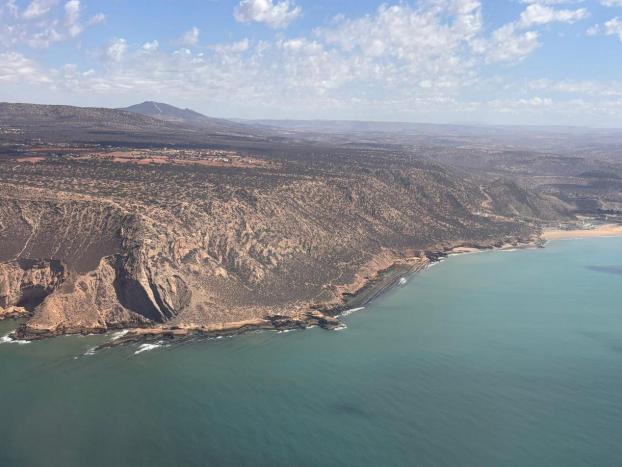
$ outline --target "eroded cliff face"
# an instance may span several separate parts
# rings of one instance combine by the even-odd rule
[[[65,280],[67,276],[66,267],[58,260],[37,260],[20,259],[0,264],[0,317],[24,315],[32,311],[44,301],[45,297],[55,291]]]
[[[104,330],[110,327],[149,323],[149,319],[123,306],[119,301],[115,287],[118,281],[117,263],[124,250],[122,232],[135,222],[127,213],[114,204],[77,196],[73,198],[62,193],[51,193],[46,190],[33,190],[22,187],[3,187],[2,194],[0,242],[4,262],[0,263],[0,316],[29,315],[23,331],[31,336]]]
[[[111,328],[162,326],[176,327],[203,326],[278,316],[298,316],[313,310],[336,310],[380,273],[398,262],[411,268],[426,264],[426,252],[446,250],[459,245],[493,246],[506,242],[524,242],[533,237],[538,227],[519,218],[504,217],[509,204],[520,202],[513,198],[504,203],[504,213],[497,209],[484,188],[436,165],[422,162],[402,169],[333,167],[329,170],[308,170],[294,164],[274,170],[213,171],[162,166],[126,167],[122,172],[116,164],[74,162],[45,161],[30,165],[5,163],[0,183],[0,316],[17,313],[12,307],[22,307],[30,316],[18,333],[25,338],[77,332],[101,332]],[[42,188],[38,180],[54,181],[57,188]],[[527,209],[516,205],[516,212]],[[495,193],[504,193],[497,185]]]

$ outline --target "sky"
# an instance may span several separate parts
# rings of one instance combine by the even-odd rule
[[[0,101],[116,107],[152,100],[195,110],[211,116],[229,118],[333,119],[451,123],[562,125],[622,127],[622,0],[391,0],[384,2],[365,0],[11,0],[0,0]]]

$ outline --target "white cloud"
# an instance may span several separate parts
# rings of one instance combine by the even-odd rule
[[[336,48],[351,78],[373,82],[379,87],[408,86],[413,80],[419,82],[430,81],[429,92],[435,92],[439,89],[456,89],[471,79],[475,63],[474,58],[465,52],[482,31],[481,5],[479,1],[463,0],[444,2],[445,7],[441,9],[438,5],[414,7],[404,4],[380,6],[375,14],[355,19],[340,18],[330,27],[316,29],[315,36],[325,49]],[[318,53],[326,52],[315,45]]]
[[[571,9],[552,8],[563,2],[555,0],[528,1],[520,16],[491,32],[484,27],[481,2],[477,0],[423,0],[419,2],[402,2],[384,5],[367,15],[356,17],[340,17],[308,34],[293,36],[279,31],[269,40],[246,39],[197,47],[200,31],[194,27],[174,43],[180,49],[170,51],[156,40],[131,44],[121,38],[110,41],[98,56],[102,63],[90,63],[86,66],[67,65],[55,70],[39,67],[23,55],[10,58],[12,65],[0,64],[0,81],[9,83],[28,82],[23,76],[38,75],[46,79],[30,86],[60,96],[74,103],[146,99],[154,94],[208,112],[211,107],[219,115],[264,116],[267,111],[273,116],[315,118],[357,118],[437,120],[463,118],[462,114],[501,115],[510,120],[517,115],[535,115],[538,111],[560,118],[573,114],[572,105],[588,114],[599,105],[616,112],[606,101],[622,98],[619,83],[575,82],[568,81],[519,83],[490,77],[491,63],[515,63],[534,53],[546,36],[540,30],[550,23],[572,23],[586,16],[583,8]],[[41,46],[69,38],[68,26],[73,23],[88,25],[91,21],[81,20],[79,0],[64,0],[64,17],[60,6],[54,14],[58,21],[46,20],[46,28],[34,29],[8,22],[13,32],[5,34],[0,20],[0,44],[21,45],[36,38]],[[615,34],[622,21],[615,18],[600,27],[599,32]],[[255,15],[275,27],[284,23]],[[262,3],[274,9],[284,2],[273,1]],[[290,13],[297,8],[291,1],[285,9]],[[44,18],[26,24],[42,23]],[[7,86],[3,93],[11,97]]]
[[[80,23],[80,17],[81,5],[79,0],[70,0],[65,3],[64,7],[65,11],[65,25],[67,29],[68,33],[70,37],[76,37],[83,31],[83,27]]]
[[[612,7],[617,7],[622,6],[622,0],[600,0],[600,3],[605,6]]]
[[[443,15],[444,11],[436,9],[416,9],[404,4],[390,6],[382,5],[374,16],[366,16],[353,20],[341,20],[334,27],[317,29],[315,34],[329,42],[338,45],[341,49],[349,51],[359,48],[365,55],[380,56],[386,52],[396,57],[414,60],[418,57],[437,55],[449,50],[455,50],[460,45],[471,39],[481,31],[481,4],[477,1],[454,1],[451,9],[454,14],[452,21],[448,23]]]
[[[40,17],[48,13],[54,5],[55,6],[58,2],[58,0],[32,0],[28,5],[24,11],[22,15],[25,19],[31,19]]]
[[[534,97],[514,99],[496,100],[489,101],[487,104],[497,111],[503,113],[520,111],[523,112],[527,111],[530,112],[541,112],[545,108],[551,107],[554,103],[553,99],[548,97],[532,96]]]
[[[7,13],[14,18],[18,16],[19,12],[19,9],[15,1],[16,0],[8,0],[4,2],[4,3],[0,5],[0,16],[2,16],[2,14],[6,12]]]
[[[142,49],[149,52],[157,51],[159,48],[159,43],[157,40],[153,40],[145,43],[142,45]]]
[[[124,58],[127,51],[128,47],[126,40],[122,38],[118,38],[113,40],[108,46],[105,51],[105,55],[107,59],[113,62],[120,62]]]
[[[621,42],[622,40],[622,21],[619,17],[615,17],[605,22],[603,25],[596,24],[587,29],[586,34],[589,36],[594,36],[602,34],[609,36],[617,36]]]
[[[35,62],[21,54],[16,52],[0,53],[0,82],[5,84],[12,83],[35,82],[39,83],[48,81]]]
[[[0,47],[9,47],[26,46],[38,49],[45,49],[56,43],[77,38],[85,29],[80,17],[82,9],[81,0],[68,0],[60,6],[57,1],[45,0],[39,0],[31,1],[21,13],[14,0],[9,0],[0,7]],[[101,13],[94,16],[87,22],[87,26],[98,24],[104,20],[105,16]]]
[[[546,79],[540,79],[528,83],[528,88],[533,90],[551,92],[562,94],[577,95],[593,97],[601,97],[605,98],[612,97],[622,97],[622,83],[617,81],[572,80],[564,80],[558,81]]]
[[[610,20],[604,23],[604,29],[603,27],[604,34],[618,36],[619,40],[622,41],[622,21],[619,17],[615,17]]]
[[[586,34],[589,36],[594,36],[600,34],[601,30],[601,26],[598,24],[594,24],[596,25],[591,26],[586,30]]]
[[[500,62],[516,62],[522,60],[531,54],[540,46],[538,38],[539,34],[534,31],[528,31],[524,32],[518,31],[514,23],[509,23],[495,30],[491,36],[490,39],[475,43],[475,50],[485,55],[487,62],[491,63]]]
[[[413,106],[433,102],[446,105],[464,89],[477,83],[480,70],[487,62],[500,61],[510,62],[520,60],[538,47],[538,33],[533,31],[518,31],[514,25],[501,28],[488,37],[484,34],[481,5],[479,0],[441,0],[413,6],[405,3],[380,6],[373,14],[355,18],[342,18],[325,27],[317,28],[311,37],[284,38],[252,44],[248,39],[226,44],[215,44],[203,53],[194,53],[186,47],[171,53],[160,50],[157,41],[148,42],[132,50],[124,39],[116,39],[107,46],[104,55],[108,63],[123,63],[122,67],[110,67],[94,76],[73,78],[84,80],[82,88],[111,89],[141,89],[141,83],[149,82],[151,87],[161,87],[172,90],[180,86],[186,92],[202,95],[205,89],[226,89],[225,96],[238,95],[243,102],[283,101],[287,99],[299,103],[302,95],[314,106],[321,103],[337,107],[345,102],[373,101],[378,106],[378,99],[396,103],[410,101]],[[194,28],[186,33],[183,44],[189,46],[198,43],[199,30]],[[274,8],[282,3],[268,3]]]
[[[535,3],[528,6],[522,13],[518,22],[518,26],[522,28],[528,28],[537,25],[543,25],[555,22],[559,22],[571,24],[580,20],[588,17],[589,13],[587,9],[583,8],[572,10],[565,9],[561,10],[552,8],[538,3]]]
[[[300,16],[302,9],[289,0],[281,0],[274,3],[273,0],[243,0],[234,8],[234,17],[239,22],[259,22],[264,23],[273,28],[283,28]]]
[[[23,42],[30,47],[38,49],[46,49],[54,43],[59,42],[63,39],[62,33],[58,32],[56,21],[52,23],[46,26],[38,32],[24,37]]]
[[[184,45],[191,46],[193,46],[197,44],[199,40],[200,30],[196,27],[192,27],[190,30],[186,31],[182,37],[180,42]]]
[[[534,28],[556,22],[571,24],[588,17],[589,13],[585,8],[581,8],[573,10],[552,8],[546,5],[569,3],[569,0],[526,0],[522,1],[529,4],[521,14],[518,20],[505,24],[494,31],[489,38],[478,38],[473,43],[473,49],[477,52],[483,54],[489,63],[500,62],[516,63],[522,60],[533,53],[540,46],[539,39],[540,35]]]
[[[557,5],[576,4],[585,3],[585,0],[521,0],[520,3],[525,4],[535,4],[555,6]]]
[[[248,50],[250,46],[250,41],[246,38],[239,41],[227,44],[219,44],[211,46],[210,48],[221,53],[228,54],[235,54],[242,53]]]
[[[100,12],[96,14],[89,19],[87,24],[90,25],[96,25],[104,23],[106,20],[106,15]]]

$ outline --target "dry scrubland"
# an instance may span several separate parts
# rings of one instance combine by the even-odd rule
[[[499,175],[487,176],[434,162],[435,151],[419,153],[400,144],[382,144],[286,139],[277,130],[266,136],[265,129],[244,136],[219,133],[210,139],[208,131],[117,111],[76,110],[76,124],[69,118],[52,138],[56,108],[35,107],[0,111],[19,130],[4,141],[0,164],[0,315],[28,317],[18,334],[27,338],[82,332],[98,332],[121,327],[152,328],[158,333],[192,329],[212,332],[274,327],[335,326],[334,313],[355,302],[360,292],[395,279],[391,272],[420,268],[437,255],[457,247],[482,248],[535,241],[543,223],[554,224],[572,219],[578,208],[570,199]],[[62,114],[72,116],[70,108],[62,107]]]

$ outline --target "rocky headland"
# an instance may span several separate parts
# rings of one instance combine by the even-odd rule
[[[36,339],[64,334],[101,333],[115,329],[131,329],[124,339],[196,334],[225,335],[253,329],[289,329],[316,326],[331,328],[340,326],[335,316],[345,309],[362,305],[402,278],[457,248],[491,248],[537,242],[543,222],[556,222],[572,217],[572,206],[558,198],[530,191],[500,177],[489,182],[424,158],[414,158],[390,147],[357,148],[281,141],[270,146],[221,150],[198,145],[191,148],[137,147],[92,143],[66,143],[44,144],[28,141],[5,146],[5,154],[0,160],[0,318],[19,316],[27,318],[14,333],[19,339]],[[141,116],[135,122],[125,111],[118,120],[124,125],[141,125],[148,117]],[[95,111],[80,119],[80,132]]]

